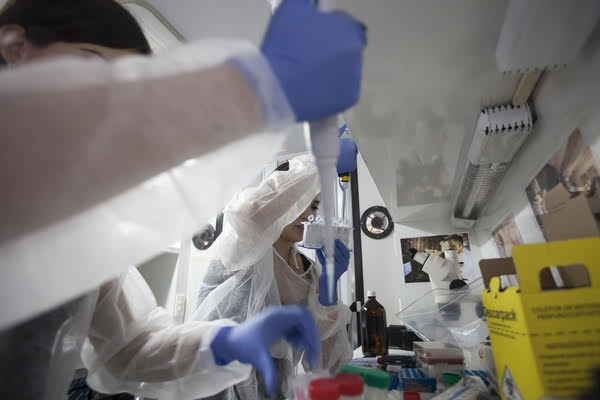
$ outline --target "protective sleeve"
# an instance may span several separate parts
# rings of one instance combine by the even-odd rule
[[[0,256],[6,266],[0,288],[0,328],[10,326],[98,287],[101,283],[118,276],[129,266],[142,262],[183,237],[189,238],[214,217],[239,189],[253,179],[244,171],[257,171],[278,152],[285,138],[280,128],[295,120],[285,96],[267,62],[257,50],[243,43],[218,40],[188,44],[156,57],[131,56],[114,62],[66,58],[0,71],[0,118],[2,125],[0,144],[0,181],[3,191],[0,201]],[[86,268],[81,268],[81,259],[86,259]]]
[[[223,320],[209,322],[193,321],[177,326],[165,310],[157,306],[153,295],[141,275],[133,267],[118,279],[103,285],[87,339],[82,350],[82,358],[89,371],[88,382],[95,390],[106,393],[128,392],[141,396],[155,398],[193,399],[214,394],[249,377],[252,367],[235,361],[225,366],[216,365],[209,345],[221,327],[234,325],[233,321]]]
[[[246,189],[237,195],[235,199],[229,203],[224,212],[224,220],[225,224],[223,233],[215,243],[220,260],[229,271],[234,271],[249,267],[258,263],[271,248],[285,226],[295,220],[311,203],[314,198],[319,192],[319,184],[318,173],[312,154],[305,154],[289,160],[289,171],[276,171],[262,181],[258,187]]]
[[[169,54],[153,57],[131,56],[111,63],[98,60],[64,58],[4,71],[0,75],[0,118],[3,122],[1,169],[3,196],[1,240],[30,230],[82,210],[184,161],[214,150],[266,127],[280,126],[293,120],[284,95],[264,58],[256,51],[246,48],[226,62],[205,43],[188,44]]]
[[[319,332],[322,346],[321,359],[321,367],[333,373],[337,372],[340,366],[348,362],[352,356],[352,351],[347,334],[347,326],[350,322],[351,314],[348,306],[340,302],[330,306],[323,306],[318,300],[318,278],[321,272],[320,266],[316,263],[305,257],[310,263],[310,267],[304,274],[299,275],[290,268],[286,261],[274,251],[274,276],[278,290],[281,304],[298,304],[308,308],[316,322]],[[265,265],[260,265],[258,269],[267,269]]]
[[[340,303],[339,305],[325,307],[319,304],[310,310],[315,318],[322,340],[322,368],[333,374],[337,372],[341,366],[348,363],[352,358],[352,351],[347,332],[347,326],[350,322],[351,316],[350,311],[346,305]]]
[[[340,302],[334,305],[328,306],[323,306],[318,300],[318,296],[316,292],[318,289],[318,279],[312,284],[313,290],[308,299],[308,307],[314,317],[317,324],[322,342],[322,368],[327,370],[333,374],[337,372],[341,366],[349,362],[352,358],[352,350],[347,333],[347,327],[351,319],[351,312],[348,306]],[[316,279],[320,274],[320,268],[317,263],[311,262],[311,267],[316,271],[313,275]]]

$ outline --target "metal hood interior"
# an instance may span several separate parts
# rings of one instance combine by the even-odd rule
[[[362,96],[359,104],[344,115],[367,166],[394,221],[410,224],[417,221],[449,218],[451,189],[458,160],[473,134],[481,107],[510,103],[519,78],[517,74],[502,74],[496,65],[495,51],[509,1],[482,2],[475,0],[440,1],[436,0],[338,0],[337,6],[360,18],[368,26],[369,44],[366,53]],[[245,38],[259,45],[271,11],[270,4],[264,0],[213,0],[195,1],[173,0],[168,1],[148,0],[147,4],[154,7],[185,40],[209,37],[228,37]]]

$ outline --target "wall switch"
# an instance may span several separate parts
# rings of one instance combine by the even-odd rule
[[[173,316],[176,321],[181,323],[184,321],[186,304],[186,296],[181,294],[176,296]]]

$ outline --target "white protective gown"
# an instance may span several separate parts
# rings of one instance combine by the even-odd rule
[[[218,330],[225,326],[236,325],[231,321],[223,319],[212,321],[192,321],[179,325],[174,323],[172,317],[165,309],[158,307],[150,290],[143,278],[134,267],[120,277],[121,278],[102,286],[88,335],[82,353],[84,364],[88,371],[88,384],[100,393],[113,393],[126,392],[150,398],[167,399],[193,399],[212,394],[247,378],[251,370],[250,366],[235,361],[225,366],[216,366],[210,345]]]
[[[216,393],[231,385],[247,379],[251,372],[251,366],[235,362],[222,367],[215,364],[210,345],[220,327],[235,325],[235,322],[223,319],[215,321],[194,321],[183,324],[175,324],[171,316],[165,309],[158,307],[152,292],[136,268],[132,267],[118,278],[105,284],[100,289],[24,323],[0,333],[0,343],[4,354],[0,367],[0,393],[3,398],[36,399],[54,399],[65,398],[67,389],[76,367],[80,365],[80,352],[88,372],[87,384],[100,393],[115,393],[126,392],[151,398],[189,400]]]
[[[244,187],[253,177],[239,171],[257,171],[276,154],[285,138],[281,130],[294,122],[294,115],[276,78],[262,55],[248,44],[223,40],[191,43],[154,57],[130,56],[112,62],[68,57],[0,71],[0,119],[22,127],[9,131],[3,130],[0,146],[0,182],[11,182],[19,191],[5,191],[0,201],[6,219],[0,228],[0,330],[96,289],[103,282],[116,277],[128,267],[146,260],[176,241],[191,237],[216,215],[239,188]],[[263,132],[252,132],[251,122],[237,109],[225,77],[214,70],[230,57],[241,60],[247,73],[253,76],[251,84],[264,116]],[[65,172],[58,178],[64,190],[52,190],[45,181],[30,183],[45,170],[62,166]],[[142,178],[115,193],[104,189],[123,176]],[[64,139],[62,133],[77,126],[84,141],[56,146]],[[111,171],[111,166],[130,156],[141,160],[126,170]],[[46,195],[42,204],[28,210],[18,207],[39,197],[36,190]],[[191,147],[192,137],[201,145],[183,158],[173,153]],[[148,174],[161,159],[174,160],[175,164]],[[49,147],[62,150],[49,155]],[[30,229],[23,231],[20,221]]]
[[[268,306],[277,305],[298,304],[308,308],[317,322],[322,341],[321,367],[333,373],[343,364],[351,359],[352,353],[346,329],[350,319],[350,309],[342,303],[332,306],[322,306],[318,300],[318,279],[321,269],[319,265],[308,260],[304,275],[299,275],[271,248],[284,227],[296,219],[311,203],[319,191],[317,170],[311,155],[303,155],[290,160],[289,171],[275,171],[257,187],[244,190],[226,208],[224,214],[224,232],[215,243],[217,257],[209,265],[200,290],[198,307],[193,316],[194,320],[215,320],[226,318],[240,322],[252,317]],[[300,360],[300,355],[293,352],[289,345],[282,342],[271,351],[280,376],[281,390],[277,398],[285,398],[287,380]],[[267,399],[261,378],[255,371],[249,379],[211,398],[216,399]]]
[[[18,162],[21,158],[23,171],[28,169],[27,157],[46,156],[45,137],[60,139],[61,128],[72,129],[70,118],[36,118],[36,113],[64,116],[65,108],[76,117],[91,110],[95,123],[81,125],[81,135],[87,137],[76,148],[65,142],[65,158],[74,151],[84,155],[85,163],[73,165],[64,178],[75,187],[89,188],[79,193],[56,193],[44,207],[32,211],[34,229],[14,233],[4,224],[0,242],[0,347],[4,353],[0,386],[3,398],[61,399],[80,360],[80,350],[84,342],[83,357],[90,372],[88,381],[96,390],[108,392],[126,391],[152,398],[191,399],[209,395],[247,377],[250,369],[237,363],[217,368],[207,347],[218,328],[233,321],[197,322],[176,326],[166,311],[157,307],[154,297],[136,270],[127,268],[152,257],[180,238],[189,238],[213,218],[235,191],[253,178],[239,171],[257,171],[275,155],[284,139],[280,128],[293,122],[294,116],[277,81],[264,58],[248,45],[223,41],[191,43],[156,57],[129,56],[114,63],[67,58],[0,71],[0,108],[23,109],[22,121],[30,132],[39,132],[40,141],[27,139],[23,154],[9,154],[0,146],[1,179],[20,179]],[[105,165],[109,170],[114,137],[123,137],[125,147],[129,133],[143,133],[144,140],[133,146],[143,152],[145,144],[164,143],[166,159],[172,142],[193,135],[209,120],[221,130],[203,138],[207,147],[192,159],[108,198],[93,197],[96,188],[100,194],[104,180],[88,174],[87,166]],[[254,76],[251,84],[260,103],[265,127],[263,132],[243,132],[244,116],[220,98],[219,88],[228,89],[226,81],[210,81],[216,67],[233,56],[245,64],[246,72]],[[145,176],[147,165],[140,162],[137,171],[121,171],[134,176]],[[3,141],[26,140],[16,132],[4,132]],[[76,206],[91,199],[97,202],[81,211]],[[66,162],[58,154],[51,162]],[[89,109],[88,104],[102,107]],[[233,127],[231,133],[222,127]]]

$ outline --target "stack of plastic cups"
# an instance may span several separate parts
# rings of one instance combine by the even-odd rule
[[[359,376],[355,374],[349,373],[341,373],[334,377],[339,386],[341,395],[340,400],[364,400],[364,386],[363,379]]]
[[[336,380],[329,378],[319,378],[311,381],[309,385],[309,395],[311,400],[340,400],[340,386]]]

